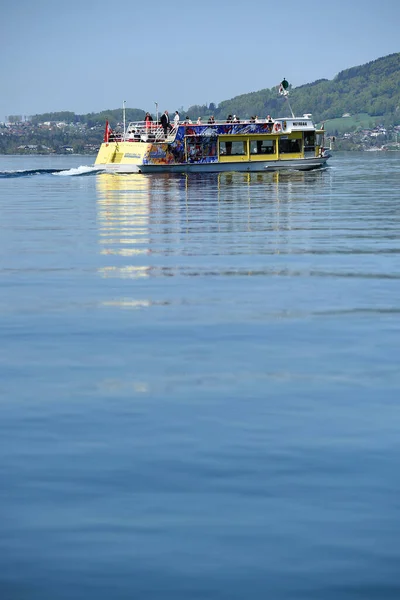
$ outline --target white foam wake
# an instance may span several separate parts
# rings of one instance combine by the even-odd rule
[[[54,174],[54,175],[61,176],[77,176],[86,175],[104,170],[104,169],[100,168],[96,166],[85,166],[83,165],[76,168],[73,168],[55,173]]]

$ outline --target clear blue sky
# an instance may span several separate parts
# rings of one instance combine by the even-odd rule
[[[240,3],[211,0],[195,3],[178,0],[116,3],[103,0],[25,0],[17,1],[3,0],[0,36],[2,61],[0,105],[0,121],[10,114],[28,115],[50,111],[68,110],[79,114],[120,107],[125,99],[127,107],[154,111],[154,101],[158,101],[160,110],[173,110],[199,103],[216,103],[240,94],[272,87],[284,77],[295,86],[325,78],[332,79],[339,71],[400,51],[399,31],[400,15],[400,0],[373,0],[288,1],[280,3],[261,0]]]

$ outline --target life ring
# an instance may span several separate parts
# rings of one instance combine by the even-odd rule
[[[275,132],[279,132],[281,129],[281,124],[279,123],[275,123],[274,126],[274,130]]]

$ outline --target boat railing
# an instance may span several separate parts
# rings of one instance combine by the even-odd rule
[[[129,123],[124,132],[119,132],[115,131],[109,141],[146,142],[159,142],[157,143],[165,142],[170,143],[175,140],[179,126],[191,127],[195,127],[199,125],[210,127],[226,125],[261,123],[271,123],[271,132],[282,130],[284,119],[279,119],[268,121],[265,119],[249,120],[251,119],[245,119],[238,121],[230,121],[222,120],[209,123],[205,120],[200,123],[188,123],[182,122],[177,126],[171,124],[170,128],[165,136],[164,130],[161,124],[154,121],[137,121]]]
[[[176,135],[178,128],[173,126],[172,125],[167,135],[164,134],[164,130],[161,124],[153,121],[138,121],[134,122],[130,122],[127,127],[125,133],[122,137],[122,141],[162,142],[171,142],[175,140]]]

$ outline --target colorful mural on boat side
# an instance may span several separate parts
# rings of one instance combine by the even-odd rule
[[[240,135],[263,133],[261,134],[271,133],[273,128],[273,123],[232,123],[216,125],[183,125],[179,126],[175,139],[172,143],[152,144],[146,152],[143,158],[143,164],[153,164],[207,163],[218,162],[217,140],[218,136],[235,134]]]

